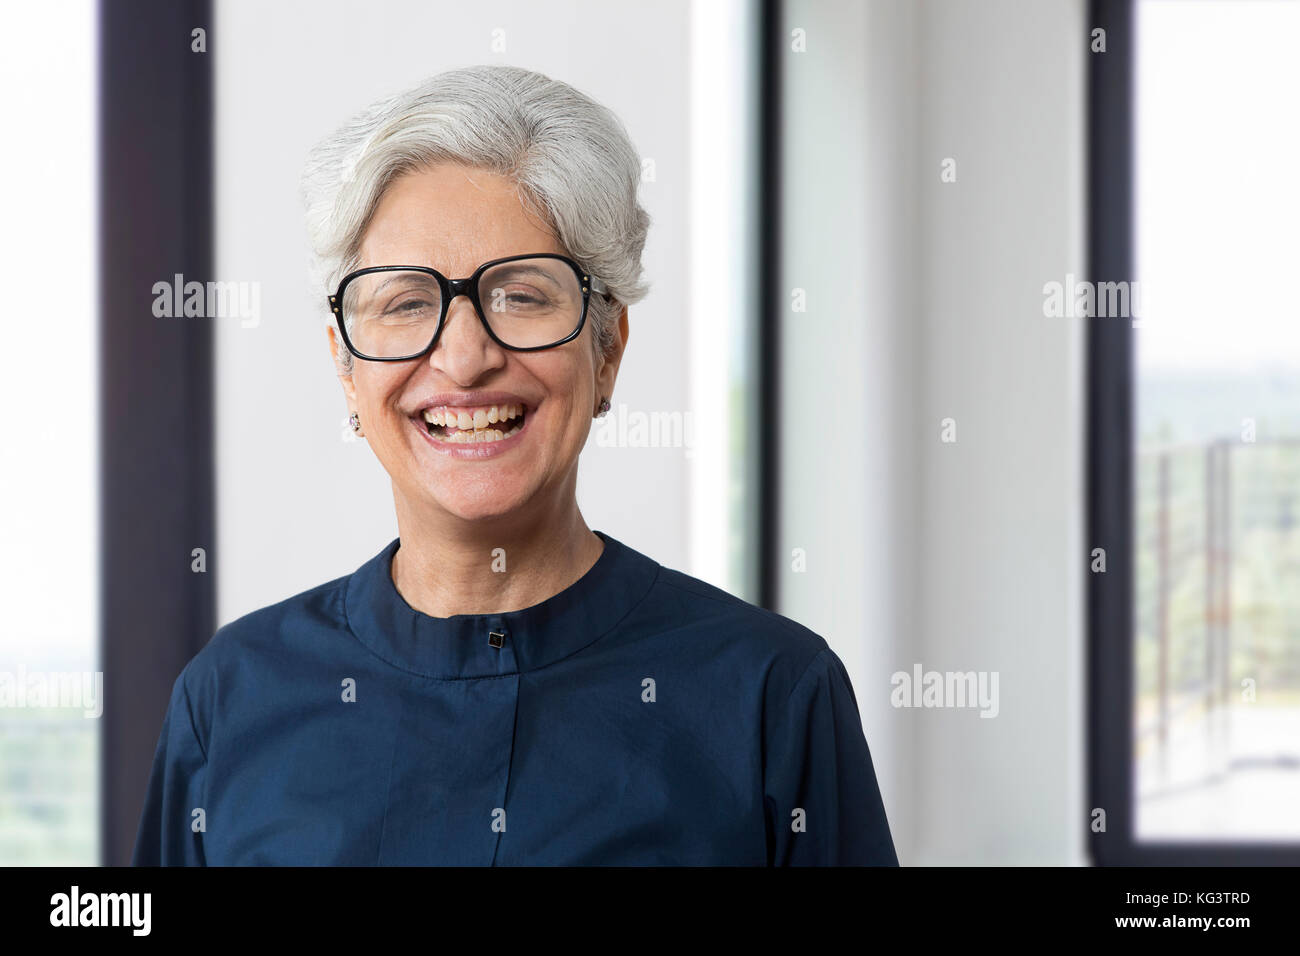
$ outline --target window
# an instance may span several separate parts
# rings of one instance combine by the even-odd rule
[[[45,317],[40,334],[43,351],[60,357],[56,363],[21,358],[21,348],[11,338],[5,374],[0,377],[0,402],[8,424],[0,483],[0,541],[0,602],[5,611],[0,647],[0,865],[92,865],[98,858],[97,775],[100,721],[85,717],[86,710],[36,695],[73,683],[93,689],[98,662],[97,408],[95,226],[95,4],[83,0],[74,5],[21,4],[6,10],[6,28],[0,32],[0,82],[8,89],[41,89],[42,96],[9,97],[6,123],[38,148],[3,150],[3,180],[23,187],[8,189],[5,219],[22,227],[0,231],[0,256],[9,268],[7,315]],[[47,311],[55,302],[59,311],[56,323]]]
[[[1293,52],[1300,39],[1300,3],[1093,0],[1093,26],[1109,29],[1108,52],[1090,59],[1090,269],[1094,281],[1132,281],[1129,313],[1089,320],[1089,537],[1111,558],[1104,573],[1089,567],[1092,846],[1097,862],[1126,864],[1274,864],[1300,861],[1300,826],[1293,812],[1300,794],[1300,448],[1300,330],[1288,290],[1300,251],[1292,225],[1300,211],[1300,188],[1289,168],[1300,141],[1290,117],[1300,74]],[[1109,816],[1105,832],[1095,826],[1098,809]]]
[[[1289,285],[1300,261],[1300,185],[1291,166],[1300,149],[1300,127],[1289,121],[1300,84],[1300,3],[1205,3],[1141,2],[1137,9],[1135,96],[1135,266],[1144,305],[1135,334],[1134,574],[1136,838],[1140,840],[1300,840],[1300,591],[1300,330]]]

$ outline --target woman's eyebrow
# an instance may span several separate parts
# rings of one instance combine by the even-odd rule
[[[411,271],[412,272],[397,272],[391,273],[381,282],[370,290],[370,294],[374,295],[378,294],[391,285],[397,282],[414,282],[416,274],[422,276],[430,283],[434,283],[433,277]]]
[[[508,278],[514,278],[521,275],[530,276],[535,276],[555,282],[555,276],[549,271],[539,266],[533,265],[516,265],[507,263],[494,268],[506,273]]]

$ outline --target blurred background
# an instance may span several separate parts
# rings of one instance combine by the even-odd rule
[[[448,68],[483,62],[527,66],[579,87],[620,115],[643,159],[642,200],[653,220],[644,262],[652,293],[629,311],[632,335],[608,419],[595,425],[580,467],[579,501],[588,523],[659,560],[789,616],[823,635],[849,669],[900,859],[907,866],[1300,860],[1300,368],[1300,316],[1286,277],[1297,272],[1300,3],[1293,0],[661,0],[197,2],[63,0],[12,7],[0,43],[7,148],[1,154],[10,361],[0,384],[9,430],[0,485],[0,864],[127,863],[168,692],[180,669],[222,623],[353,570],[397,535],[387,475],[351,431],[326,344],[323,292],[311,286],[298,180],[309,147],[362,107]],[[158,316],[155,286],[179,275],[255,289],[255,310],[217,317]],[[991,692],[992,699],[926,698],[908,682],[933,671]],[[33,687],[92,686],[102,674],[99,715],[84,699],[35,697]]]

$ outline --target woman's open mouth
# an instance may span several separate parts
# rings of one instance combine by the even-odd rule
[[[477,406],[436,406],[425,409],[422,414],[427,432],[435,441],[456,444],[500,442],[519,432],[523,428],[527,408],[521,404]]]

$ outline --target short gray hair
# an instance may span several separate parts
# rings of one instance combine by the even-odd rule
[[[637,198],[642,164],[622,122],[612,111],[567,84],[524,68],[495,65],[456,69],[433,76],[416,87],[371,105],[313,148],[302,179],[315,282],[325,295],[332,294],[344,275],[357,268],[360,243],[385,189],[399,176],[435,163],[448,162],[485,169],[515,180],[520,201],[552,229],[563,247],[585,270],[604,282],[609,298],[592,293],[588,314],[596,353],[607,352],[614,341],[614,323],[623,306],[642,300],[648,291],[640,263],[650,219]],[[340,341],[340,368],[350,371],[352,356]]]

